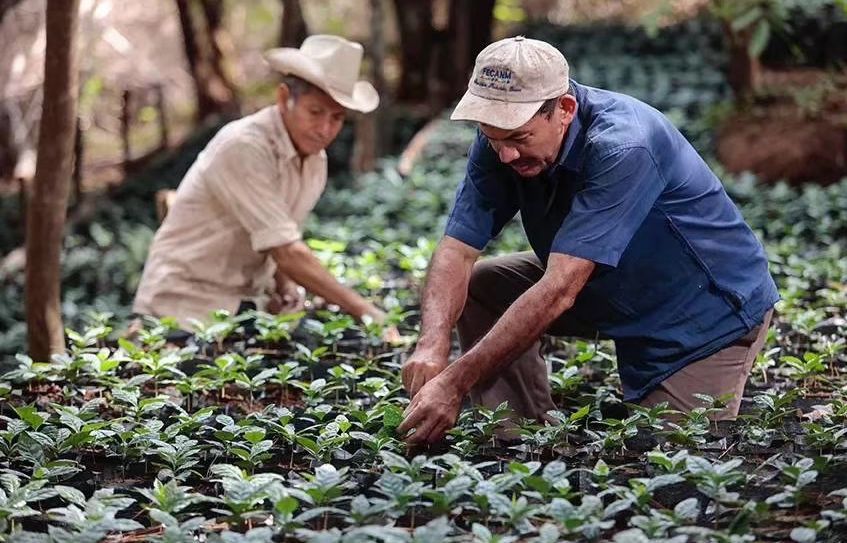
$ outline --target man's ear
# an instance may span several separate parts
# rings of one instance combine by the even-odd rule
[[[277,89],[277,100],[278,106],[282,112],[286,112],[288,108],[288,101],[291,95],[289,87],[285,83],[281,83]]]
[[[576,113],[577,107],[577,102],[574,96],[568,94],[560,96],[558,106],[563,110],[563,124],[567,125],[571,123]]]

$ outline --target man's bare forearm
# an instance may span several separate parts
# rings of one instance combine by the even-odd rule
[[[323,266],[317,258],[305,244],[299,241],[284,246],[275,248],[270,251],[277,264],[278,271],[303,287],[312,294],[322,297],[328,302],[339,306],[343,310],[357,318],[375,311],[375,307],[351,289],[339,283]]]
[[[416,349],[445,360],[449,356],[452,328],[456,323],[465,305],[470,277],[474,263],[479,254],[478,251],[452,238],[445,237],[439,244],[432,258],[425,286],[422,294],[421,309],[422,314],[421,331]]]
[[[545,274],[544,278],[529,289],[512,304],[484,337],[471,349],[445,370],[451,381],[456,382],[464,395],[476,384],[489,380],[529,348],[559,316],[572,306],[577,295],[587,281],[594,267],[592,263],[582,260],[572,265],[568,264],[560,273]],[[556,258],[574,259],[552,254],[551,259]]]

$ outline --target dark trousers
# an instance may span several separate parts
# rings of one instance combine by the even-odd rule
[[[726,408],[713,419],[730,420],[737,416],[746,381],[757,354],[764,344],[771,316],[769,311],[762,323],[738,341],[709,357],[692,363],[672,375],[663,382],[640,403],[650,407],[666,400],[673,409],[689,411],[701,404],[692,394],[699,393],[717,397],[732,393],[733,399]],[[533,252],[524,252],[482,260],[476,263],[471,277],[467,301],[458,323],[458,329],[461,347],[464,353],[484,336],[512,303],[543,276],[545,270]],[[493,409],[506,400],[517,416],[542,420],[546,412],[555,408],[551,395],[546,365],[540,353],[540,342],[537,341],[527,350],[490,381],[480,383],[470,392],[473,403]],[[589,323],[581,322],[565,311],[548,329],[547,333],[558,336],[574,336],[592,339],[599,336]]]

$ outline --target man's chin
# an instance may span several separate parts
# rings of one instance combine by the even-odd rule
[[[527,178],[534,177],[538,175],[543,171],[543,167],[537,164],[533,164],[525,167],[520,167],[512,166],[513,171],[521,177]]]

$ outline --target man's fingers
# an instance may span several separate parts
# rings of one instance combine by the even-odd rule
[[[416,372],[413,377],[410,386],[408,390],[409,396],[413,398],[415,396],[425,383],[425,376],[420,373],[422,372]]]
[[[410,404],[404,419],[401,423],[397,428],[397,431],[402,434],[406,434],[409,430],[417,425],[422,415],[421,411],[415,408]]]
[[[452,424],[448,422],[444,422],[433,429],[427,437],[427,443],[434,443],[442,440],[447,432],[452,426]]]
[[[438,424],[438,420],[428,419],[424,419],[418,426],[414,434],[405,438],[405,441],[410,444],[416,444],[429,443],[429,436]]]
[[[412,373],[410,365],[404,365],[401,370],[401,377],[404,388],[409,391],[411,383]]]

